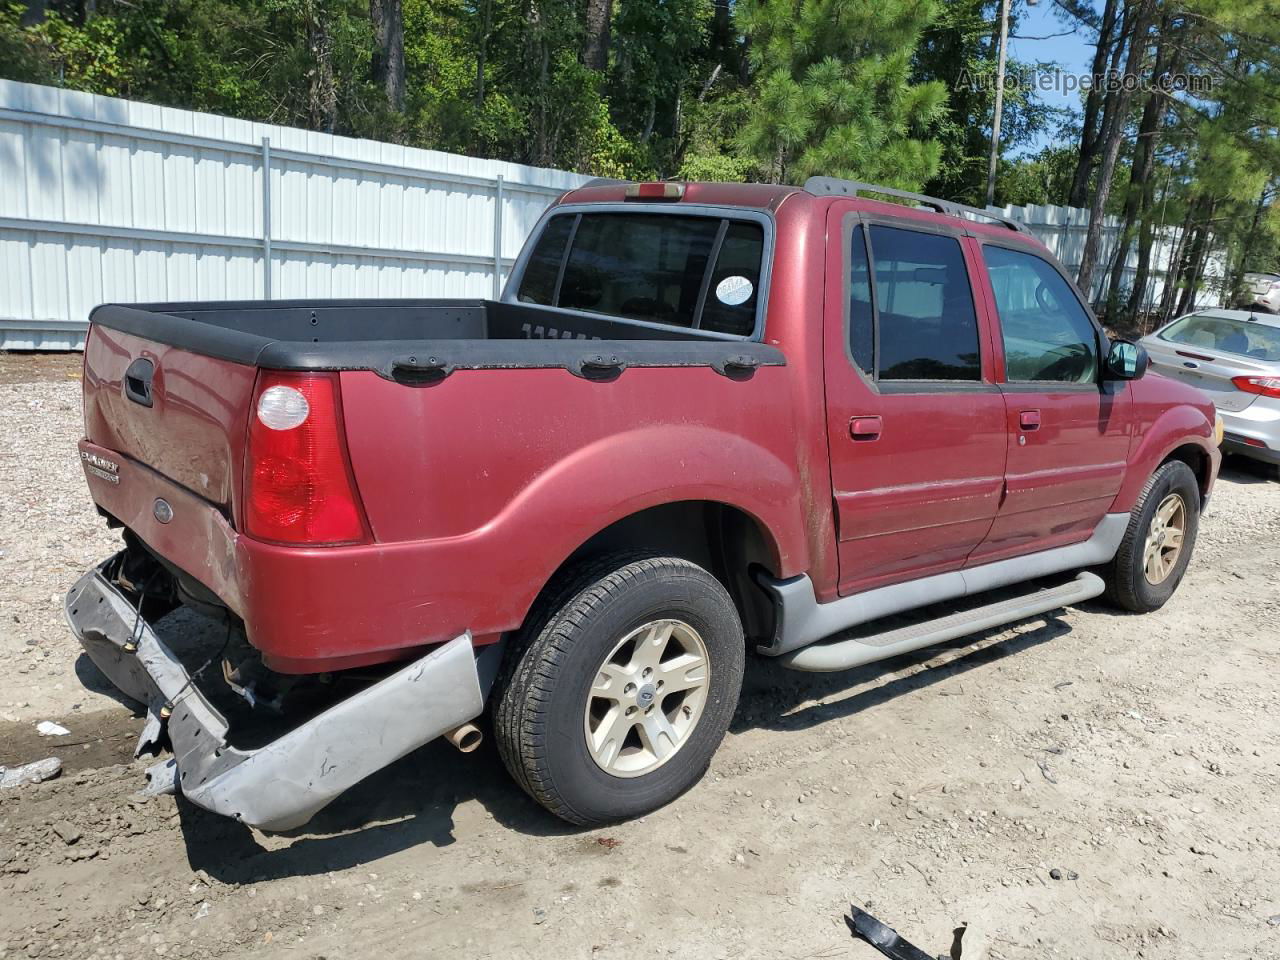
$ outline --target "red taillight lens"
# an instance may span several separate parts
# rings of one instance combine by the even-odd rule
[[[1232,384],[1238,389],[1244,392],[1275,398],[1280,398],[1280,377],[1254,376],[1239,376],[1232,379]]]
[[[332,544],[368,541],[367,527],[350,468],[343,427],[339,382],[337,373],[299,374],[265,371],[259,375],[250,417],[244,519],[245,532],[256,539],[295,544]]]

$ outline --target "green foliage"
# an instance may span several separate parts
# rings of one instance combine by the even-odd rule
[[[373,30],[366,0],[47,0],[45,17],[24,24],[26,4],[0,0],[0,76],[258,120],[622,178],[769,179],[797,182],[812,174],[846,176],[978,203],[984,190],[994,102],[996,0],[736,0],[732,9],[709,0],[613,0],[608,62],[603,71],[585,67],[585,0],[403,0],[406,97],[403,110],[393,110],[372,78]],[[1158,215],[1171,225],[1208,225],[1216,243],[1226,245],[1233,270],[1274,269],[1280,252],[1280,217],[1272,204],[1280,162],[1280,19],[1271,0],[1156,0],[1159,29],[1175,31],[1182,70],[1215,78],[1213,90],[1167,96],[1154,176],[1131,186],[1132,143],[1116,165],[1109,210],[1138,193],[1144,223]],[[1062,203],[1067,197],[1077,155],[1070,126],[1028,84],[1006,86],[996,196],[1000,203]],[[1096,31],[1102,0],[1057,0],[1061,18]],[[1026,148],[1053,125],[1066,132],[1055,145],[1027,155]],[[1009,62],[1011,76],[1049,67]],[[1134,96],[1130,132],[1146,98]],[[1025,8],[1013,4],[1012,31]]]
[[[1002,205],[1009,204],[1015,205],[1038,204],[1046,205],[1063,204],[1069,190],[1076,163],[1076,150],[1072,147],[1051,145],[1030,156],[1009,160],[1002,160],[997,171],[996,190],[997,202]]]
[[[941,158],[941,144],[930,136],[943,114],[947,93],[940,81],[912,81],[912,59],[923,32],[937,15],[933,0],[741,0],[735,13],[740,28],[751,37],[750,62],[754,73],[753,108],[737,141],[743,153],[754,160],[757,173],[765,179],[800,180],[815,174],[850,177],[916,190],[936,172]]]

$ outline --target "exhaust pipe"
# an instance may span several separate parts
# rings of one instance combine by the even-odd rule
[[[480,729],[472,723],[467,722],[444,733],[443,737],[463,753],[471,753],[479,747],[483,739],[483,735]]]

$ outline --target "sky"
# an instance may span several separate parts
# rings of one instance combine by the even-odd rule
[[[1019,19],[1016,30],[1010,37],[1009,58],[1025,62],[1049,61],[1058,63],[1064,72],[1080,74],[1087,73],[1091,65],[1093,49],[1088,32],[1055,37],[1070,28],[1056,13],[1055,0],[1042,0],[1030,7],[1026,0],[1012,0],[1014,13]],[[1078,110],[1081,102],[1079,91],[1067,92],[1050,88],[1039,95],[1049,105]],[[1039,141],[1029,145],[1022,152],[1034,152],[1054,140],[1052,130],[1040,135]]]

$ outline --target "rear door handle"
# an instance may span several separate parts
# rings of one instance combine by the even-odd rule
[[[872,441],[878,439],[882,431],[882,418],[878,416],[853,417],[850,422],[849,432],[852,439],[859,442]]]
[[[1039,410],[1024,410],[1019,413],[1019,425],[1022,430],[1027,431],[1037,430],[1041,425],[1041,414]]]

